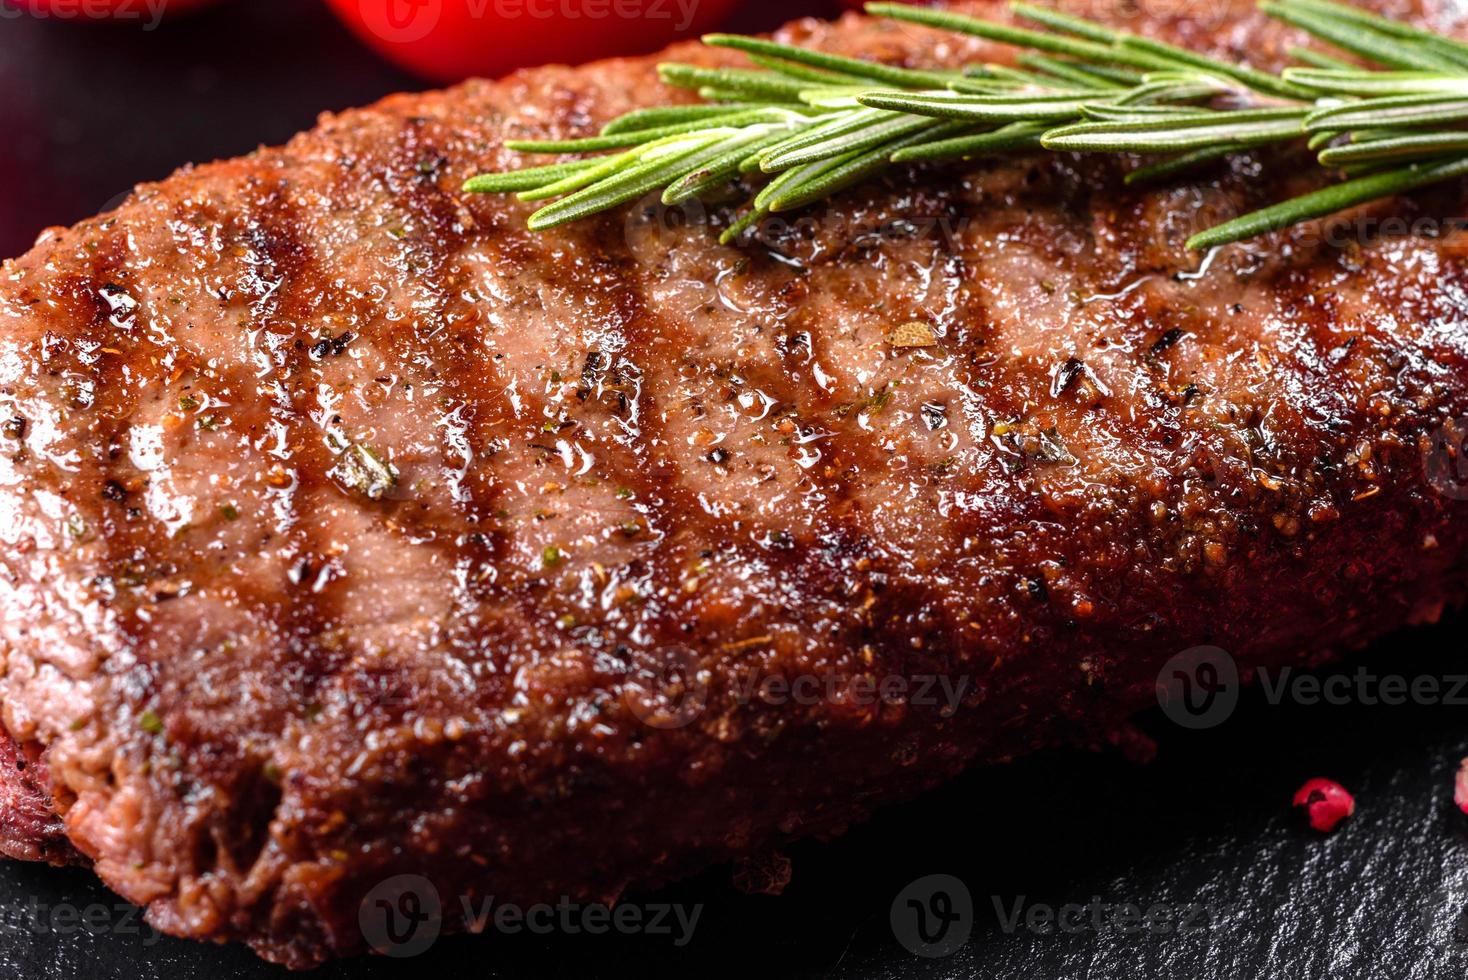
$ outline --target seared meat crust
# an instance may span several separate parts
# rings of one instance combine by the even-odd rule
[[[1182,184],[1126,189],[1118,161],[1059,156],[900,171],[728,248],[715,244],[720,206],[677,217],[643,206],[538,236],[523,230],[528,205],[457,193],[467,175],[522,164],[503,139],[585,133],[627,109],[668,99],[647,58],[535,70],[332,116],[286,146],[180,172],[104,216],[48,234],[0,273],[0,611],[0,698],[5,729],[51,776],[21,796],[47,802],[101,877],[169,933],[246,942],[297,968],[362,949],[357,903],[377,881],[404,872],[429,876],[443,896],[607,899],[792,836],[833,834],[883,800],[914,793],[966,766],[1057,744],[1105,745],[1150,700],[1160,664],[1196,643],[1225,646],[1246,666],[1318,658],[1435,612],[1462,596],[1468,530],[1451,455],[1468,402],[1468,233],[1427,223],[1396,233],[1376,219],[1463,216],[1462,184],[1198,257],[1181,249],[1191,232],[1316,180],[1297,156],[1244,158]],[[790,25],[783,37],[898,64],[959,63],[1005,51],[855,17]],[[1233,2],[1130,25],[1266,65],[1297,38]],[[5,852],[40,858],[47,825],[8,810]],[[941,675],[961,704],[911,685],[862,685]],[[935,343],[896,347],[890,331],[916,320]],[[802,696],[760,682],[806,678]],[[713,61],[724,56],[685,46],[674,57]]]

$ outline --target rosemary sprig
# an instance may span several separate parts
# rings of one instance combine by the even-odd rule
[[[1021,48],[1013,64],[976,64],[961,71],[896,67],[758,38],[724,34],[706,35],[705,44],[742,51],[757,68],[711,68],[677,63],[658,66],[665,84],[695,91],[703,103],[638,109],[608,123],[595,137],[506,144],[521,153],[578,156],[543,166],[475,177],[463,186],[469,193],[514,193],[526,201],[551,201],[528,218],[533,231],[575,221],[659,190],[666,205],[722,192],[731,186],[766,180],[720,240],[733,241],[769,214],[803,207],[898,165],[1037,151],[1127,153],[1153,157],[1128,173],[1128,184],[1165,179],[1262,145],[1295,142],[1308,147],[1322,167],[1342,169],[1351,178],[1222,224],[1191,238],[1188,248],[1211,248],[1468,174],[1468,44],[1331,0],[1261,0],[1260,8],[1346,54],[1293,48],[1296,64],[1275,75],[1020,1],[1010,7],[1027,26],[983,20],[952,12],[885,2],[866,5],[875,15]]]

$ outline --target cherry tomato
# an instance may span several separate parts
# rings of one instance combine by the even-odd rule
[[[496,77],[515,68],[553,62],[574,64],[602,57],[650,52],[682,36],[694,36],[715,26],[735,5],[738,0],[327,0],[343,20],[366,42],[401,67],[438,81],[449,82],[472,76]]]
[[[26,11],[36,16],[64,20],[135,20],[154,27],[163,17],[188,12],[216,2],[216,0],[0,0],[0,4]]]

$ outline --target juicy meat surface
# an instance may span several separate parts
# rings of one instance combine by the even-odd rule
[[[43,861],[58,865],[80,863],[80,857],[67,839],[60,819],[52,806],[45,764],[39,758],[39,745],[22,746],[4,733],[0,733],[0,854],[20,860]]]
[[[836,833],[882,800],[914,793],[965,766],[1056,744],[1105,745],[1152,696],[1159,665],[1193,644],[1219,644],[1248,666],[1320,657],[1437,611],[1463,594],[1466,520],[1453,477],[1468,398],[1468,232],[1377,221],[1464,215],[1461,184],[1357,212],[1355,224],[1307,226],[1201,257],[1181,248],[1190,232],[1318,180],[1298,156],[1244,157],[1175,185],[1126,189],[1118,161],[1054,155],[899,171],[728,248],[715,243],[723,209],[670,217],[644,205],[538,236],[523,230],[529,205],[456,191],[473,172],[523,165],[503,139],[591,132],[612,115],[671,97],[644,59],[535,70],[332,116],[286,146],[179,172],[106,215],[46,235],[0,273],[0,611],[0,696],[10,755],[45,761],[48,782],[6,782],[5,852],[42,858],[53,812],[103,880],[176,935],[244,941],[294,967],[364,949],[356,907],[373,885],[400,872],[427,875],[443,896],[495,895],[500,902],[609,898],[793,836]],[[790,25],[784,38],[915,66],[1009,56],[1003,49],[855,17]],[[1298,37],[1233,2],[1170,18],[1112,20],[1266,65]],[[931,347],[894,346],[888,332],[916,320],[933,333]],[[920,695],[932,674],[961,696]],[[807,680],[787,697],[769,679]],[[725,58],[684,46],[681,59]]]

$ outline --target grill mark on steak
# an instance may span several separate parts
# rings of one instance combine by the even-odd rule
[[[685,348],[679,341],[682,330],[678,314],[663,315],[648,293],[664,274],[666,256],[650,261],[648,256],[612,258],[627,250],[628,229],[600,228],[594,261],[600,278],[616,282],[617,315],[613,329],[617,369],[636,386],[635,397],[627,402],[625,412],[636,420],[629,434],[630,466],[622,470],[622,484],[631,491],[638,537],[651,534],[660,547],[648,554],[643,548],[628,572],[654,589],[643,589],[640,622],[620,638],[613,650],[614,668],[597,672],[599,677],[624,704],[641,704],[655,726],[683,720],[689,696],[696,702],[702,697],[699,674],[711,665],[707,652],[699,650],[699,633],[717,643],[722,639],[720,617],[700,614],[690,603],[688,585],[717,553],[730,553],[735,543],[723,538],[699,541],[687,532],[686,515],[707,512],[708,503],[690,490],[689,471],[714,465],[709,455],[718,447],[701,439],[710,407],[706,392],[693,394],[676,384],[660,389],[644,381],[673,365],[676,379],[688,376],[688,366],[704,356],[701,350]],[[675,422],[684,415],[692,418],[690,435]],[[683,316],[699,317],[707,306],[694,304]],[[689,464],[680,463],[679,454],[687,452]]]
[[[0,462],[4,725],[54,771],[54,805],[103,878],[175,934],[244,941],[294,967],[361,950],[356,902],[391,873],[428,874],[444,896],[608,899],[798,833],[834,833],[882,799],[913,793],[964,766],[1062,742],[1099,746],[1152,697],[1157,664],[1188,645],[1219,642],[1252,667],[1351,646],[1460,598],[1467,533],[1453,501],[1425,482],[1420,455],[1441,421],[1468,410],[1468,283],[1464,233],[1329,244],[1302,227],[1213,255],[1206,275],[1180,248],[1201,208],[1223,217],[1318,181],[1289,154],[1239,158],[1182,187],[1124,188],[1116,161],[1058,156],[897,170],[732,250],[711,241],[726,212],[678,229],[634,209],[538,236],[525,232],[523,203],[456,194],[470,172],[516,165],[502,138],[583,135],[625,109],[666,98],[647,58],[572,69],[548,68],[328,118],[287,147],[188,171],[139,192],[120,212],[53,235],[0,274],[0,414],[33,420]],[[962,710],[838,697],[770,705],[741,693],[764,677],[923,674],[966,680]],[[832,50],[912,65],[994,55],[979,42],[850,18],[786,29]],[[1273,58],[1293,34],[1250,16],[1154,24],[1170,39]],[[332,477],[344,442],[370,445],[399,478],[375,497]],[[934,348],[892,349],[887,331],[917,318],[934,329]],[[1454,210],[1468,197],[1463,184],[1413,197],[1425,214]],[[6,850],[30,855],[43,826],[0,824]],[[115,286],[137,302],[127,328],[109,323]],[[893,223],[934,216],[947,226],[892,235]],[[730,54],[683,47],[674,57],[726,61]],[[1085,366],[1052,394],[1056,365]]]
[[[254,586],[237,587],[238,598],[246,607],[272,604],[283,588],[311,586],[303,568],[319,560],[323,544],[301,502],[310,494],[324,491],[324,482],[313,479],[330,465],[299,406],[301,380],[310,374],[312,339],[309,331],[322,301],[321,279],[297,230],[300,221],[289,181],[276,179],[252,184],[260,203],[227,216],[220,226],[221,248],[240,261],[239,276],[210,293],[221,308],[249,310],[249,323],[238,323],[238,342],[253,351],[255,361],[208,374],[223,377],[226,404],[260,384],[261,403],[249,407],[242,418],[240,437],[261,446],[266,469],[292,463],[266,478],[281,511],[271,530],[260,532],[260,545],[278,541],[280,560],[271,563],[272,575]],[[263,630],[276,650],[258,672],[245,672],[216,688],[217,667],[198,711],[154,711],[168,765],[157,779],[200,816],[177,827],[178,847],[198,867],[214,867],[242,881],[261,857],[281,793],[266,773],[269,749],[257,739],[260,724],[279,726],[278,710],[250,711],[252,688],[272,674],[293,703],[309,704],[318,682],[340,670],[340,662],[316,642],[327,621],[319,602],[292,602],[277,610]],[[171,676],[144,660],[124,682],[135,689],[139,704],[173,704],[190,697],[189,689],[203,678]],[[260,642],[262,625],[241,622],[241,633],[185,628],[181,655],[230,658],[234,646]],[[139,617],[136,610],[126,629],[139,650],[165,651],[178,641],[178,621]],[[201,453],[222,427],[213,419],[227,409],[210,403],[185,414],[184,425],[194,424],[196,445]],[[209,928],[212,919],[164,914],[158,920],[175,928]],[[226,503],[215,514],[199,515],[205,526],[232,522],[236,504]],[[156,526],[139,528],[135,546],[146,553],[148,536],[160,533]],[[176,588],[174,601],[185,598],[203,583],[186,580]],[[242,704],[240,714],[212,710],[220,702]],[[206,398],[198,385],[178,399]],[[175,534],[196,535],[201,532],[191,523]],[[187,320],[178,333],[185,338],[195,325]],[[155,764],[145,756],[134,763],[150,768]],[[225,551],[216,560],[244,559]]]

